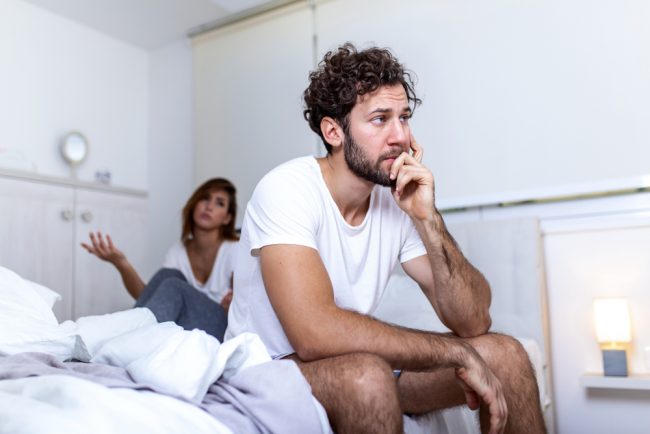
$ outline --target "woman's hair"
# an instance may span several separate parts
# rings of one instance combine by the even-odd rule
[[[373,92],[382,86],[399,84],[403,85],[412,112],[421,101],[415,94],[411,73],[404,68],[388,49],[373,47],[358,52],[354,45],[348,42],[341,46],[335,51],[329,51],[319,64],[317,69],[311,72],[309,76],[310,83],[303,95],[305,106],[303,114],[311,129],[321,137],[328,153],[332,152],[332,147],[323,137],[320,125],[323,117],[330,117],[337,121],[342,128],[347,132],[349,121],[349,114],[357,102],[358,96]]]
[[[197,204],[213,191],[222,191],[228,194],[228,213],[231,217],[230,222],[221,227],[221,233],[224,239],[236,241],[240,238],[235,230],[235,224],[237,208],[236,193],[236,188],[230,181],[224,178],[213,178],[200,185],[189,198],[182,211],[182,230],[181,241],[184,242],[190,239],[194,233],[195,223],[193,217],[194,210]]]

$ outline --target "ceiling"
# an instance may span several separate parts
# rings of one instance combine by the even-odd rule
[[[146,50],[154,50],[186,36],[189,30],[210,22],[223,19],[249,9],[275,2],[271,0],[23,0],[27,2],[55,13]]]

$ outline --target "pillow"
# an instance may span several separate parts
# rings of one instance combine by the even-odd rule
[[[23,326],[27,326],[31,323],[38,323],[44,326],[57,326],[58,322],[50,307],[42,297],[38,294],[36,290],[16,273],[4,267],[0,267],[0,318],[8,320],[10,315],[18,322],[15,326],[9,326],[13,329],[17,329]]]
[[[32,281],[26,280],[28,279],[23,279],[27,284],[31,286],[33,290],[35,290],[38,295],[46,302],[50,309],[53,308],[54,304],[62,298],[60,294],[42,285]]]
[[[0,266],[0,355],[8,355],[26,351],[40,351],[50,353],[63,360],[74,354],[77,343],[77,339],[59,327],[58,322],[47,302],[40,296],[34,288],[17,274],[6,268]]]

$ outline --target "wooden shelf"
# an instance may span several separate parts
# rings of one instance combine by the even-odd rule
[[[650,374],[637,375],[633,375],[626,377],[606,377],[601,374],[585,374],[580,379],[580,383],[584,388],[607,389],[632,390],[650,390]]]

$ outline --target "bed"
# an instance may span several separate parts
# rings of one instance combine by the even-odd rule
[[[152,313],[142,308],[58,323],[50,308],[58,296],[48,289],[25,280],[8,269],[0,267],[0,433],[7,433],[181,433],[326,433],[330,430],[324,410],[312,396],[310,388],[295,364],[289,361],[272,361],[257,335],[244,334],[222,344],[201,330],[185,331],[173,323],[157,323]]]
[[[57,294],[0,266],[0,433],[71,433],[80,432],[117,433],[167,432],[220,433],[331,433],[323,407],[312,397],[308,385],[293,362],[271,361],[260,339],[252,334],[244,334],[222,344],[200,330],[186,331],[171,323],[158,324],[148,309],[135,309],[58,323],[51,310]],[[527,349],[536,368],[548,424],[552,428],[552,416],[548,390],[546,339],[542,294],[544,289],[538,226],[534,220],[449,225],[465,254],[485,273],[494,290],[492,312],[494,329],[519,337]],[[392,278],[384,296],[374,315],[389,322],[426,330],[444,330],[416,284],[398,271]],[[466,407],[457,407],[416,418],[405,417],[405,433],[474,434],[479,432],[475,415]]]

